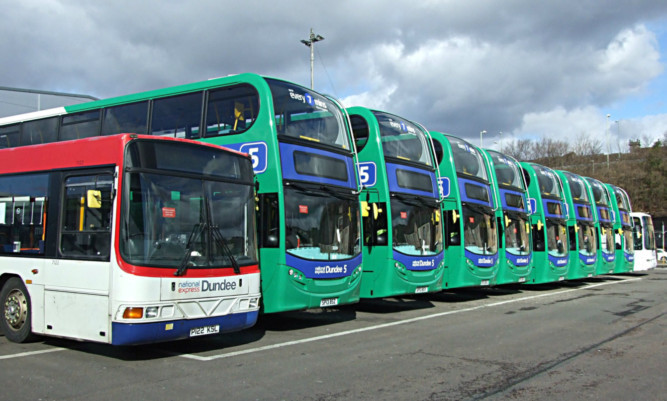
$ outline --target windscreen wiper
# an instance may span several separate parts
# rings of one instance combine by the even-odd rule
[[[211,226],[211,232],[214,239],[219,242],[223,251],[230,260],[236,274],[240,274],[240,268],[237,261],[233,255],[230,249],[227,244],[227,243],[218,226]]]
[[[176,272],[175,271],[174,276],[181,276],[185,274],[187,270],[189,261],[192,253],[192,248],[195,241],[202,233],[205,229],[207,225],[201,222],[194,225],[187,242],[185,252],[180,265]]]

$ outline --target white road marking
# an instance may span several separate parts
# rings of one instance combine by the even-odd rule
[[[67,350],[64,348],[51,348],[49,349],[48,349],[36,351],[25,352],[14,354],[0,356],[0,360],[19,358],[24,357],[41,354],[62,351]]]
[[[588,285],[580,288],[576,288],[524,297],[508,300],[495,302],[463,309],[443,312],[382,324],[351,330],[308,338],[259,347],[209,356],[202,356],[190,354],[176,354],[180,357],[200,361],[208,361],[264,351],[296,345],[338,337],[386,328],[440,317],[459,313],[476,311],[482,309],[495,307],[508,304],[574,292],[602,286],[635,281],[642,280],[641,276],[640,278],[626,279],[619,281],[606,282]]]

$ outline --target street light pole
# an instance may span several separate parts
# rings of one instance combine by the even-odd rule
[[[302,43],[310,48],[310,61],[311,83],[311,89],[314,89],[314,71],[313,73],[314,67],[314,43],[325,39],[323,36],[314,34],[312,27],[310,30],[310,35],[308,40],[301,40],[301,44]]]
[[[609,163],[610,143],[610,118],[610,114],[608,114],[606,115],[607,119],[606,135],[607,139],[607,153],[606,157],[607,167],[609,170]]]
[[[486,134],[487,132],[486,130],[482,130],[481,132],[480,130],[480,149],[483,148],[483,134]]]

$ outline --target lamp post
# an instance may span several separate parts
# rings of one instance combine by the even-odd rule
[[[314,75],[313,71],[314,67],[314,43],[325,39],[323,36],[314,34],[313,30],[311,27],[309,39],[305,40],[301,40],[301,44],[302,43],[310,48],[310,61],[311,83],[311,89],[314,89]]]
[[[486,130],[482,130],[481,132],[480,130],[480,148],[483,148],[483,134],[486,134],[487,132]]]
[[[606,157],[607,167],[609,170],[609,163],[610,143],[610,127],[609,123],[610,119],[610,114],[606,114],[607,120],[606,135],[607,139],[607,148]]]

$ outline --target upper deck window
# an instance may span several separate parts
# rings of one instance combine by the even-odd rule
[[[574,201],[578,201],[586,203],[590,203],[588,193],[585,186],[583,179],[579,176],[568,172],[563,172],[567,180],[571,195]]]
[[[325,145],[347,150],[351,150],[345,121],[341,109],[331,100],[311,90],[289,83],[272,79],[266,79],[271,89],[275,116],[275,122],[279,137],[287,137],[298,140]]]
[[[464,141],[458,138],[448,137],[451,146],[454,163],[456,170],[458,176],[469,178],[476,178],[484,181],[488,181],[488,178],[484,162],[480,153],[475,147]]]
[[[524,183],[522,178],[522,174],[520,170],[517,162],[513,159],[495,151],[488,151],[491,156],[494,166],[498,183],[499,186],[513,187],[522,191],[525,191]]]
[[[380,112],[374,112],[379,128],[384,156],[390,158],[420,163],[429,166],[433,166],[433,162],[429,148],[426,135],[418,126],[410,122],[389,114]]]
[[[546,167],[537,165],[533,165],[538,181],[540,192],[543,196],[550,196],[554,197],[561,198],[561,188],[560,183],[554,171]]]
[[[259,97],[255,88],[250,85],[244,84],[211,90],[208,97],[205,132],[205,136],[213,136],[242,133],[251,127],[258,117],[259,105]]]

